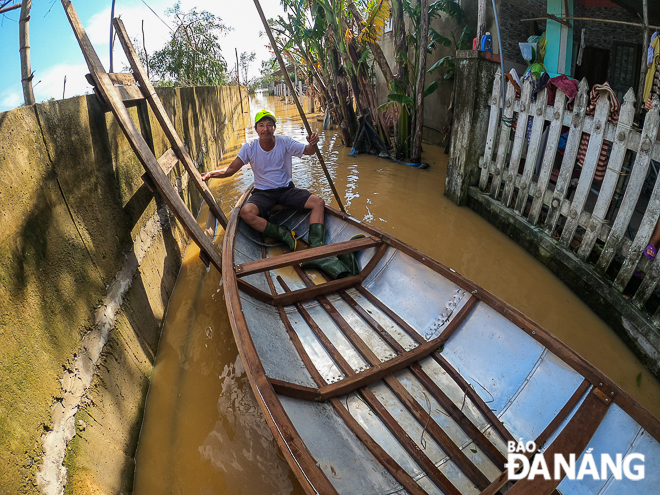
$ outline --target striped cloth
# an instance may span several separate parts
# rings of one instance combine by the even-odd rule
[[[594,85],[589,94],[590,103],[586,110],[586,116],[593,116],[595,112],[596,103],[601,96],[608,98],[610,105],[608,120],[611,123],[617,123],[619,118],[620,104],[614,92],[607,82],[601,85]],[[602,181],[605,175],[607,168],[608,154],[612,143],[608,141],[603,141],[594,177],[594,181]],[[590,135],[583,132],[578,151],[577,160],[577,166],[581,168],[583,166],[588,147]]]

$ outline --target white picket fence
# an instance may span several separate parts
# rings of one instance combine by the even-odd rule
[[[660,215],[660,181],[656,181],[641,222],[629,228],[651,166],[651,160],[660,161],[660,142],[656,141],[660,121],[659,102],[655,99],[641,131],[632,128],[635,103],[634,90],[630,89],[623,100],[617,124],[607,123],[610,109],[608,98],[600,97],[593,116],[585,115],[589,100],[589,87],[585,78],[580,84],[573,110],[567,110],[567,97],[558,89],[553,107],[547,105],[547,89],[540,90],[535,101],[531,101],[531,83],[526,79],[518,99],[512,84],[508,82],[503,114],[501,118],[502,80],[499,70],[495,77],[490,103],[491,108],[485,153],[480,163],[481,171],[479,188],[517,215],[526,217],[526,221],[542,230],[548,236],[559,236],[558,244],[567,249],[577,249],[577,257],[585,263],[598,243],[601,250],[594,269],[603,276],[610,268],[617,252],[625,258],[611,285],[620,292],[624,291],[637,269],[646,274],[631,301],[640,309],[646,304],[660,278],[660,255],[651,263],[643,254]],[[589,144],[577,185],[572,194],[568,195],[582,133],[590,134]],[[604,139],[612,144],[607,169],[599,189],[593,180]],[[553,174],[562,126],[570,127],[563,158]],[[549,122],[546,145],[541,144],[546,121]],[[526,135],[529,118],[534,118],[528,143]],[[652,319],[660,324],[660,309]],[[541,166],[537,169],[538,156],[542,157]],[[515,121],[517,125],[513,134],[511,123]],[[523,158],[525,162],[521,174],[519,170]],[[634,238],[630,239],[630,232],[635,229]],[[612,205],[616,197],[618,205]]]

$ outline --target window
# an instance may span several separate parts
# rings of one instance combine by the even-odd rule
[[[619,101],[622,101],[628,89],[632,87],[635,91],[637,90],[640,73],[641,54],[642,50],[641,46],[637,44],[621,42],[614,42],[611,54],[609,82],[616,94]]]

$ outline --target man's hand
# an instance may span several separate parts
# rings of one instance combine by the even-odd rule
[[[205,182],[213,178],[216,171],[209,171],[211,172],[206,172],[201,174],[201,177],[204,182]]]
[[[310,145],[314,146],[315,145],[319,142],[319,137],[317,133],[315,132],[314,131],[311,135],[306,138]]]
[[[305,147],[304,154],[307,155],[313,155],[315,152],[315,146],[319,141],[319,137],[317,133],[313,132],[311,135],[306,137],[307,140],[309,144]]]

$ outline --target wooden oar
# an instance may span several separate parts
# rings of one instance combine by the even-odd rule
[[[292,95],[303,122],[309,135],[313,133],[310,127],[292,84],[282,57],[260,5],[259,0],[254,0],[255,5],[262,21],[284,76],[285,81]],[[315,150],[328,182],[333,192],[335,198],[342,212],[347,213],[342,203],[325,164],[319,149],[315,144]]]

